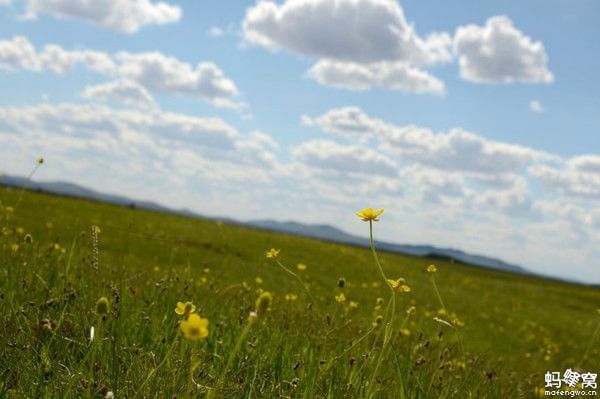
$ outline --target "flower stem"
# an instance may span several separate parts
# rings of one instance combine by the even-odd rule
[[[239,335],[234,348],[230,353],[226,364],[224,368],[220,374],[215,386],[208,391],[206,398],[210,399],[214,398],[217,392],[221,387],[222,385],[228,370],[229,370],[237,354],[241,348],[243,342],[249,332],[251,327],[255,321],[256,317],[249,316],[247,320],[246,326],[240,335]]]

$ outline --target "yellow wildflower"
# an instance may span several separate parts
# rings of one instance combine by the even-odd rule
[[[13,243],[12,245],[11,243],[11,247],[10,245],[12,251],[14,252],[18,252],[19,248],[19,245],[15,243]]]
[[[256,277],[255,279],[255,283],[260,285],[261,284],[263,283],[263,279],[260,277]]]
[[[346,298],[344,294],[342,293],[339,294],[335,296],[335,300],[339,303],[342,303],[346,301]]]
[[[383,316],[379,315],[378,315],[372,323],[372,326],[375,328],[377,328],[382,324],[383,320]]]
[[[426,270],[427,270],[428,273],[432,273],[432,274],[437,272],[437,267],[434,265],[432,264],[428,266]]]
[[[348,306],[350,310],[351,309],[357,309],[358,307],[358,302],[354,301],[350,301]]]
[[[286,301],[296,301],[298,297],[296,294],[286,294],[285,297]]]
[[[305,271],[307,268],[308,267],[304,264],[301,263],[297,264],[297,270],[301,271]]]
[[[401,328],[399,331],[401,335],[406,336],[410,336],[411,334],[410,330],[405,328]]]
[[[209,319],[201,318],[198,314],[194,313],[189,316],[189,318],[181,322],[180,327],[181,331],[185,334],[185,336],[191,340],[195,341],[206,338],[209,334],[208,328]]]
[[[265,254],[267,258],[277,258],[280,252],[280,250],[272,248],[265,253]]]
[[[379,221],[378,217],[384,212],[384,209],[380,209],[376,211],[371,208],[366,208],[356,213],[358,214],[356,215],[362,219],[362,220],[366,222]]]
[[[410,306],[406,311],[406,313],[407,315],[411,315],[415,313],[416,313],[416,308],[415,306]]]
[[[175,310],[175,313],[181,316],[182,316],[186,317],[193,313],[196,309],[195,305],[192,302],[188,301],[184,303],[182,302],[177,302],[177,306]]]

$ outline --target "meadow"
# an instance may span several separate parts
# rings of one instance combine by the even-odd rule
[[[546,372],[571,368],[598,372],[600,361],[600,289],[535,277],[505,273],[441,260],[377,252],[382,271],[368,248],[358,248],[235,225],[0,187],[0,397],[23,398],[188,398],[526,398],[539,396]],[[377,247],[377,227],[386,221],[384,212],[378,222],[366,222],[350,214],[368,232],[371,224]]]

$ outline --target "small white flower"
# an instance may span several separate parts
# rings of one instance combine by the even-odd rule
[[[93,326],[90,329],[90,342],[93,342],[94,338],[94,336],[95,330]]]
[[[114,395],[112,391],[108,391],[105,396],[105,399],[114,399]]]

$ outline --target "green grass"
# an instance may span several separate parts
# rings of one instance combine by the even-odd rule
[[[411,293],[397,293],[396,314],[390,343],[383,354],[381,366],[374,372],[381,349],[384,327],[373,329],[372,322],[386,308],[375,309],[377,298],[390,298],[369,250],[243,227],[30,192],[0,189],[0,324],[0,397],[102,397],[110,390],[119,398],[148,397],[204,397],[212,387],[217,398],[363,398],[369,396],[385,398],[505,398],[532,397],[534,390],[544,386],[544,372],[577,368],[597,372],[600,340],[592,337],[600,322],[600,290],[567,283],[510,274],[436,260],[385,253],[378,253],[386,275],[391,278],[405,277]],[[178,300],[194,302],[201,316],[210,319],[208,339],[192,342],[181,334],[174,309]],[[454,315],[465,324],[455,330],[433,319],[441,307],[426,268],[432,262],[439,267],[434,279],[450,315],[439,317],[450,321]],[[269,313],[259,314],[245,336],[241,336],[258,295],[257,288],[274,293]],[[314,304],[300,282],[263,254],[271,247],[282,249],[278,259],[301,277],[308,287]],[[105,316],[95,314],[95,302],[104,295],[111,301],[111,312]],[[94,261],[91,226],[99,225],[98,263]],[[410,305],[418,310],[403,323],[410,336],[398,333]],[[342,305],[334,297],[342,291],[347,299]],[[379,224],[386,223],[385,215],[374,225],[375,241]],[[307,271],[296,271],[297,262],[307,264]],[[297,294],[297,301],[286,301],[285,294]],[[350,301],[358,301],[358,309],[347,309]],[[336,284],[341,276],[347,281],[343,289]],[[95,326],[95,339],[90,343],[89,332]],[[27,233],[33,238],[32,244],[24,241]],[[224,369],[231,356],[231,368]],[[239,340],[240,351],[233,350]]]

